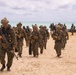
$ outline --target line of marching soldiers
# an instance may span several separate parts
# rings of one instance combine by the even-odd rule
[[[17,27],[13,27],[12,29],[11,25],[7,24],[10,22],[6,19],[8,18],[4,18],[1,20],[1,24],[2,24],[0,28],[0,61],[2,65],[1,69],[0,70],[1,71],[3,71],[7,65],[7,71],[10,71],[10,69],[12,65],[14,56],[15,56],[15,52],[18,52],[18,56],[21,57],[22,57],[23,43],[23,42],[25,38],[26,46],[29,47],[29,51],[28,49],[29,55],[32,55],[32,53],[34,57],[38,57],[39,55],[40,54],[38,53],[43,54],[44,49],[46,49],[47,45],[47,41],[49,38],[50,37],[49,32],[46,26],[40,25],[39,28],[39,30],[36,24],[34,25],[32,25],[32,29],[29,28],[29,26],[25,27],[24,25],[22,29],[22,24],[20,21],[17,25]],[[55,40],[55,44],[54,49],[56,50],[57,56],[58,57],[60,57],[61,53],[61,49],[64,49],[65,47],[65,45],[68,39],[69,39],[68,32],[66,30],[66,26],[63,26],[63,25],[59,23],[60,24],[58,24],[54,26],[55,25],[50,26],[51,31],[53,31],[51,35],[54,40]],[[5,56],[7,53],[7,63],[6,65]],[[38,49],[40,48],[40,53]]]
[[[60,57],[61,55],[61,51],[63,48],[63,51],[67,42],[68,39],[69,41],[69,37],[66,25],[64,23],[64,25],[60,23],[59,23],[56,25],[54,25],[54,23],[50,25],[50,28],[52,32],[51,37],[52,35],[53,40],[55,40],[55,43],[54,48],[56,51],[57,57]]]
[[[27,48],[28,46],[29,48],[29,55],[32,55],[32,53],[34,57],[38,57],[39,54],[38,49],[39,46],[40,50],[41,55],[43,53],[43,49],[46,49],[47,39],[49,39],[49,33],[47,29],[46,30],[46,26],[42,26],[42,24],[39,28],[41,29],[38,29],[37,25],[35,24],[36,25],[32,25],[32,29],[29,28],[29,26],[25,27],[24,25],[22,29],[22,23],[20,23],[22,22],[18,23],[16,28],[14,28],[16,36],[17,45],[16,48],[17,53],[18,51],[18,56],[21,57],[22,57],[22,52],[23,42],[23,38],[25,38]]]
[[[30,47],[29,48],[29,55],[32,55],[32,53],[34,57],[38,57],[39,55],[38,48],[40,48],[40,53],[42,54],[44,49],[46,49],[47,39],[49,39],[49,33],[47,28],[45,27],[47,26],[42,26],[42,24],[39,28],[40,28],[39,31],[37,25],[35,24],[36,25],[32,25],[32,29],[29,28],[29,26],[25,27],[24,25],[22,29],[22,24],[20,21],[17,25],[17,27],[11,27],[11,25],[7,23],[9,23],[10,22],[6,19],[8,18],[4,18],[1,20],[1,24],[2,24],[0,28],[0,61],[2,65],[1,69],[0,70],[1,71],[3,71],[6,67],[7,65],[7,71],[10,71],[10,69],[12,65],[14,56],[16,56],[15,53],[16,52],[18,52],[18,56],[21,57],[22,57],[23,43],[23,42],[25,38],[26,46]],[[7,53],[7,63],[6,65],[5,57]]]

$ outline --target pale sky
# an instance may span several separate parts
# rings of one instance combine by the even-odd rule
[[[76,22],[76,0],[0,0],[0,20],[5,17],[8,17],[6,18],[10,21],[24,21],[29,22],[27,21],[32,22],[33,20],[33,22],[37,21],[37,22],[41,21],[50,22]]]

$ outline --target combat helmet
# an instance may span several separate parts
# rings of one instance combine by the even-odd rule
[[[22,23],[20,21],[17,25],[17,27],[20,26],[22,26]]]
[[[9,22],[6,17],[1,20],[1,24],[8,24]]]
[[[33,30],[38,31],[38,29],[37,25],[32,25]]]

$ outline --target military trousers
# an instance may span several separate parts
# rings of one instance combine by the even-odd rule
[[[56,42],[54,48],[56,51],[57,56],[60,56],[61,54],[62,43],[60,42]]]
[[[14,54],[15,53],[13,53],[7,49],[7,50],[2,49],[1,51],[0,49],[0,61],[2,65],[5,65],[5,61],[6,63],[5,59],[6,53],[7,55],[7,67],[11,67],[13,62]]]

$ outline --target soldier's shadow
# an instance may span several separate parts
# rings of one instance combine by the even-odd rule
[[[5,75],[5,74],[10,72],[12,71],[8,71],[5,69],[4,71],[0,71],[0,74]]]
[[[56,56],[51,58],[52,59],[59,59],[64,58],[62,56],[58,57]]]
[[[34,58],[31,54],[30,56],[25,56],[25,58],[29,59]]]

